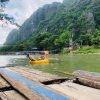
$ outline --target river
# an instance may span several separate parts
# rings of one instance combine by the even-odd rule
[[[0,67],[9,66],[9,65],[12,66],[28,66],[29,65],[28,60],[26,57],[27,56],[21,55],[0,55]]]

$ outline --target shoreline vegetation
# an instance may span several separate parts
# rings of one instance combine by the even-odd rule
[[[51,54],[70,54],[73,53],[73,54],[100,54],[100,47],[94,47],[94,46],[83,46],[78,48],[78,49],[75,49],[73,50],[72,49],[70,50],[70,48],[63,48],[62,50],[58,50],[56,49],[56,50],[52,50],[50,51]],[[0,55],[9,55],[9,54],[12,55],[12,54],[15,54],[15,55],[24,55],[25,52],[28,52],[28,50],[23,50],[23,51],[2,51],[2,50],[0,51]],[[30,50],[31,52],[34,52],[34,50]],[[36,50],[38,52],[39,50]],[[1,48],[2,49],[2,48]],[[41,50],[40,50],[41,51]]]
[[[75,50],[70,51],[75,54],[99,54],[100,52],[100,47],[88,46],[83,46]],[[66,48],[65,48],[61,51],[62,55],[64,53],[70,53],[68,49]]]

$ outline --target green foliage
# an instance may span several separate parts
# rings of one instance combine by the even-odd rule
[[[51,45],[53,41],[51,40],[52,34],[47,32],[42,32],[44,33],[40,33],[35,39],[35,45],[39,48],[46,49],[50,48],[50,44]]]
[[[46,5],[43,7],[39,9],[28,19],[25,22],[20,28],[20,29],[15,32],[11,32],[13,33],[9,35],[7,39],[6,44],[11,44],[22,45],[21,48],[21,50],[30,50],[34,47],[47,49],[51,50],[54,49],[58,49],[58,48],[62,49],[68,46],[71,39],[73,42],[74,43],[83,46],[87,45],[92,46],[100,46],[100,0],[64,0],[64,2],[62,3],[55,3]],[[9,39],[13,37],[13,39],[11,40]],[[16,51],[16,46],[15,49]]]
[[[88,54],[89,53],[95,53],[95,49],[94,48],[89,46],[84,46],[86,47],[83,47],[77,50],[76,53]]]
[[[56,38],[54,42],[55,42],[55,45],[57,45],[61,47],[64,47],[69,45],[70,34],[72,34],[68,31],[65,31],[63,32]]]
[[[91,34],[87,34],[85,35],[81,35],[80,38],[80,44],[83,45],[91,45]]]
[[[92,36],[91,40],[92,44],[96,46],[100,46],[100,30],[96,30],[95,34]]]

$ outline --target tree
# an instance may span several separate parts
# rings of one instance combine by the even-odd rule
[[[51,33],[47,32],[42,32],[42,33],[38,35],[35,39],[35,46],[41,49],[46,49],[50,47],[50,44],[53,44],[51,42],[52,38],[49,38],[53,35]]]
[[[13,24],[17,26],[18,27],[20,27],[15,21],[13,17],[11,17],[7,14],[6,14],[4,10],[6,7],[6,3],[10,1],[11,0],[0,0],[0,21],[5,21],[5,23],[11,22],[9,23],[12,24]]]
[[[91,34],[86,34],[84,35],[80,35],[80,39],[79,40],[81,45],[89,45],[90,47],[91,43]]]
[[[92,44],[96,46],[100,46],[100,30],[96,29],[96,31],[94,35],[92,36],[91,40]]]
[[[54,42],[56,43],[54,44],[61,48],[69,45],[69,41],[70,35],[71,33],[69,31],[65,31],[63,32],[56,38]]]

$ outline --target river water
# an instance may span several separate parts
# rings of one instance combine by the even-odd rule
[[[28,66],[29,65],[28,58],[27,60],[26,56],[22,55],[0,55],[0,67],[11,66]]]

